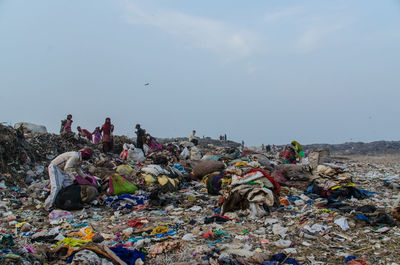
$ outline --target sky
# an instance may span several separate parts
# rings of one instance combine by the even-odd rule
[[[203,1],[70,0],[0,0],[0,122],[11,124],[22,121],[45,125],[50,132],[58,133],[61,121],[70,112],[73,116],[73,130],[78,126],[91,130],[103,124],[106,117],[110,117],[115,127],[115,133],[134,137],[135,124],[139,123],[154,137],[169,137],[188,136],[192,129],[196,129],[197,135],[215,138],[226,133],[230,140],[244,141],[246,145],[285,144],[295,139],[301,143],[339,143],[353,141],[400,140],[400,0],[373,1],[369,0],[239,1],[235,0]]]

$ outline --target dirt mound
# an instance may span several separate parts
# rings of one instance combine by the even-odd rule
[[[331,154],[350,155],[377,155],[396,154],[400,154],[400,141],[375,141],[370,143],[356,142],[349,142],[341,144],[319,144],[303,145],[304,149],[308,150],[319,149],[325,149],[329,150]]]
[[[27,171],[28,168],[33,168],[39,164],[47,165],[49,161],[58,155],[67,151],[78,150],[86,146],[88,146],[93,149],[99,149],[99,146],[90,143],[82,138],[77,138],[74,133],[58,135],[45,133],[43,134],[32,134],[28,133],[24,134],[21,130],[17,130],[9,126],[0,125],[0,172],[7,183],[13,182],[24,183],[26,175],[21,173]]]

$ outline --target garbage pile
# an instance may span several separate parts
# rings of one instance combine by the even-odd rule
[[[50,211],[43,210],[44,202],[49,192],[47,166],[53,158],[65,151],[78,150],[89,143],[70,135],[59,136],[50,134],[32,135],[24,134],[24,144],[17,139],[17,133],[14,129],[2,126],[0,132],[2,166],[0,183],[1,207],[0,240],[0,264],[220,264],[400,264],[400,254],[396,250],[400,241],[399,216],[399,165],[392,166],[348,160],[321,159],[310,151],[309,157],[296,164],[284,164],[278,153],[273,151],[256,151],[230,146],[202,145],[196,146],[186,141],[163,143],[161,148],[137,151],[131,138],[119,143],[119,152],[104,155],[97,146],[91,145],[96,157],[84,164],[83,168],[93,181],[85,185],[92,187],[76,191],[63,191],[66,195],[59,194],[59,207]],[[89,204],[82,198],[86,197],[95,196]],[[82,200],[77,203],[71,201],[78,197]]]

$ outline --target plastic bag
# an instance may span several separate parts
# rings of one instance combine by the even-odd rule
[[[54,222],[58,221],[62,219],[65,220],[73,220],[74,217],[71,212],[63,210],[54,210],[49,213],[49,218],[50,222]]]
[[[145,173],[150,174],[154,176],[157,176],[161,174],[169,174],[170,172],[162,168],[161,166],[152,164],[142,168],[141,171]]]
[[[76,175],[76,180],[79,185],[89,185],[93,186],[97,188],[99,185],[95,177],[87,174],[85,178],[79,175]]]
[[[196,161],[201,160],[202,156],[200,150],[196,147],[192,147],[190,151],[190,158],[191,160],[195,160]]]
[[[120,155],[120,159],[124,160],[125,162],[127,160],[128,154],[128,150],[123,150]]]
[[[119,165],[116,170],[116,172],[120,175],[126,176],[131,178],[134,173],[134,171],[132,167],[128,165]]]
[[[334,223],[341,227],[342,229],[343,230],[345,231],[351,228],[349,226],[347,220],[345,217],[341,217],[341,218],[335,220]]]
[[[149,153],[150,148],[149,147],[147,144],[144,144],[143,147],[144,155],[146,155],[146,157]]]
[[[143,152],[142,150],[138,148],[136,148],[128,150],[128,160],[129,160],[137,162],[141,162],[145,161],[145,157]]]
[[[115,175],[109,177],[109,192],[111,195],[115,195],[128,194],[126,193],[132,194],[136,192],[138,188],[132,183],[132,181],[125,177],[117,174],[113,174]]]
[[[123,150],[120,154],[120,158],[125,161],[129,161],[142,162],[146,159],[142,150],[138,148],[135,148],[135,145],[125,143],[123,146]],[[146,144],[147,149],[148,151],[148,147]]]
[[[183,159],[188,159],[190,155],[190,153],[187,147],[186,146],[182,152],[181,151],[180,157]]]

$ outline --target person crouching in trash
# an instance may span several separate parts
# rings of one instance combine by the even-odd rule
[[[86,148],[79,151],[66,152],[60,155],[53,159],[48,167],[48,170],[51,188],[50,190],[50,194],[45,202],[45,209],[50,210],[54,203],[58,193],[63,187],[67,187],[73,184],[75,179],[75,173],[85,178],[85,175],[80,168],[82,160],[89,160],[93,156],[93,152],[89,149]]]
[[[301,144],[296,141],[292,141],[291,144],[291,145],[295,151],[296,152],[296,156],[298,159],[300,163],[302,160],[302,158],[306,157],[306,155],[302,148]]]
[[[284,164],[296,164],[297,160],[296,159],[296,152],[293,146],[291,145],[287,145],[282,153],[282,155],[284,159]]]

